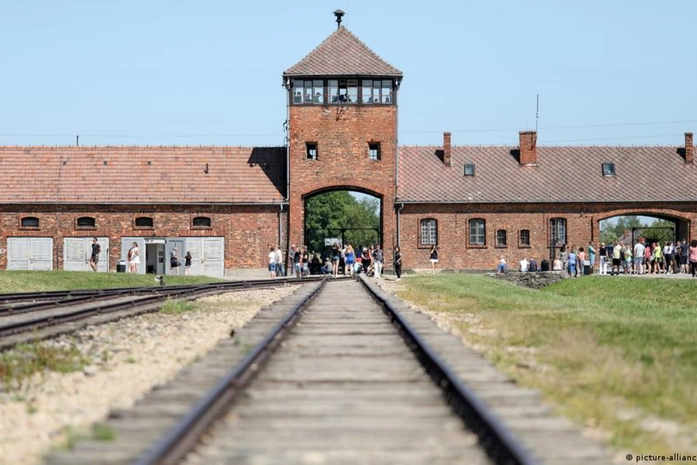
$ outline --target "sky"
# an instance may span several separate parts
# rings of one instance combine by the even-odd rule
[[[337,29],[332,11],[345,10],[344,25],[387,62],[405,73],[399,93],[399,145],[441,145],[443,131],[451,131],[454,145],[518,145],[518,131],[538,128],[538,145],[683,145],[685,132],[697,132],[697,3],[693,0],[586,0],[582,2],[505,0],[480,1],[352,0],[237,1],[223,0],[7,0],[0,2],[0,145],[75,145],[78,134],[80,145],[198,145],[283,146],[286,102],[281,75]]]

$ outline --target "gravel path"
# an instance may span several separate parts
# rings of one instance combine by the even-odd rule
[[[74,334],[43,342],[43,344],[74,346],[92,362],[82,372],[62,373],[51,372],[38,376],[20,390],[0,391],[0,465],[32,465],[40,463],[42,454],[47,448],[65,443],[69,435],[87,432],[91,424],[101,421],[113,408],[127,408],[154,386],[168,381],[182,368],[214,346],[218,340],[229,337],[230,330],[244,325],[263,307],[291,294],[298,286],[288,286],[283,288],[236,292],[200,299],[201,309],[177,315],[169,314],[149,314],[99,326],[89,327]],[[74,433],[65,433],[68,428]]]

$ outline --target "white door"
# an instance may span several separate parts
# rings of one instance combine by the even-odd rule
[[[64,237],[63,256],[64,271],[93,271],[89,265],[92,249],[92,237]],[[107,272],[109,269],[109,237],[97,237],[101,249],[97,269],[98,272]]]
[[[123,237],[121,240],[121,249],[120,260],[126,263],[126,271],[128,271],[128,252],[132,246],[134,242],[137,244],[140,254],[140,262],[138,266],[138,274],[145,274],[146,270],[146,247],[144,238],[130,237]]]
[[[185,252],[191,252],[192,258],[191,275],[203,275],[217,277],[224,277],[224,238],[220,237],[186,237]]]
[[[53,238],[48,238],[22,237],[20,238],[7,238],[7,247],[8,259],[7,270],[53,270]]]

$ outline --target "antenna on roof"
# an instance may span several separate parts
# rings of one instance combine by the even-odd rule
[[[339,28],[342,21],[342,16],[346,15],[345,14],[345,12],[339,9],[335,11],[334,12],[335,17],[336,15],[337,29]]]
[[[76,137],[76,146],[79,146],[79,134],[77,134]]]
[[[537,134],[538,129],[539,115],[539,94],[537,94],[537,98],[536,113],[536,124],[535,131]]]

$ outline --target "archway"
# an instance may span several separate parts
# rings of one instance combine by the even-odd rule
[[[360,250],[373,244],[382,244],[382,215],[383,211],[382,198],[374,193],[363,190],[344,188],[333,188],[314,192],[303,197],[304,207],[304,232],[305,244],[311,254],[318,254],[322,261],[329,253],[335,242],[341,246],[351,244],[357,251],[360,257]]]
[[[657,242],[664,244],[670,242],[675,243],[682,240],[689,240],[689,232],[690,228],[689,221],[683,218],[675,216],[650,212],[629,212],[599,220],[600,239],[607,244],[616,241],[620,241],[626,244],[634,244],[640,237],[644,237],[648,243]]]

